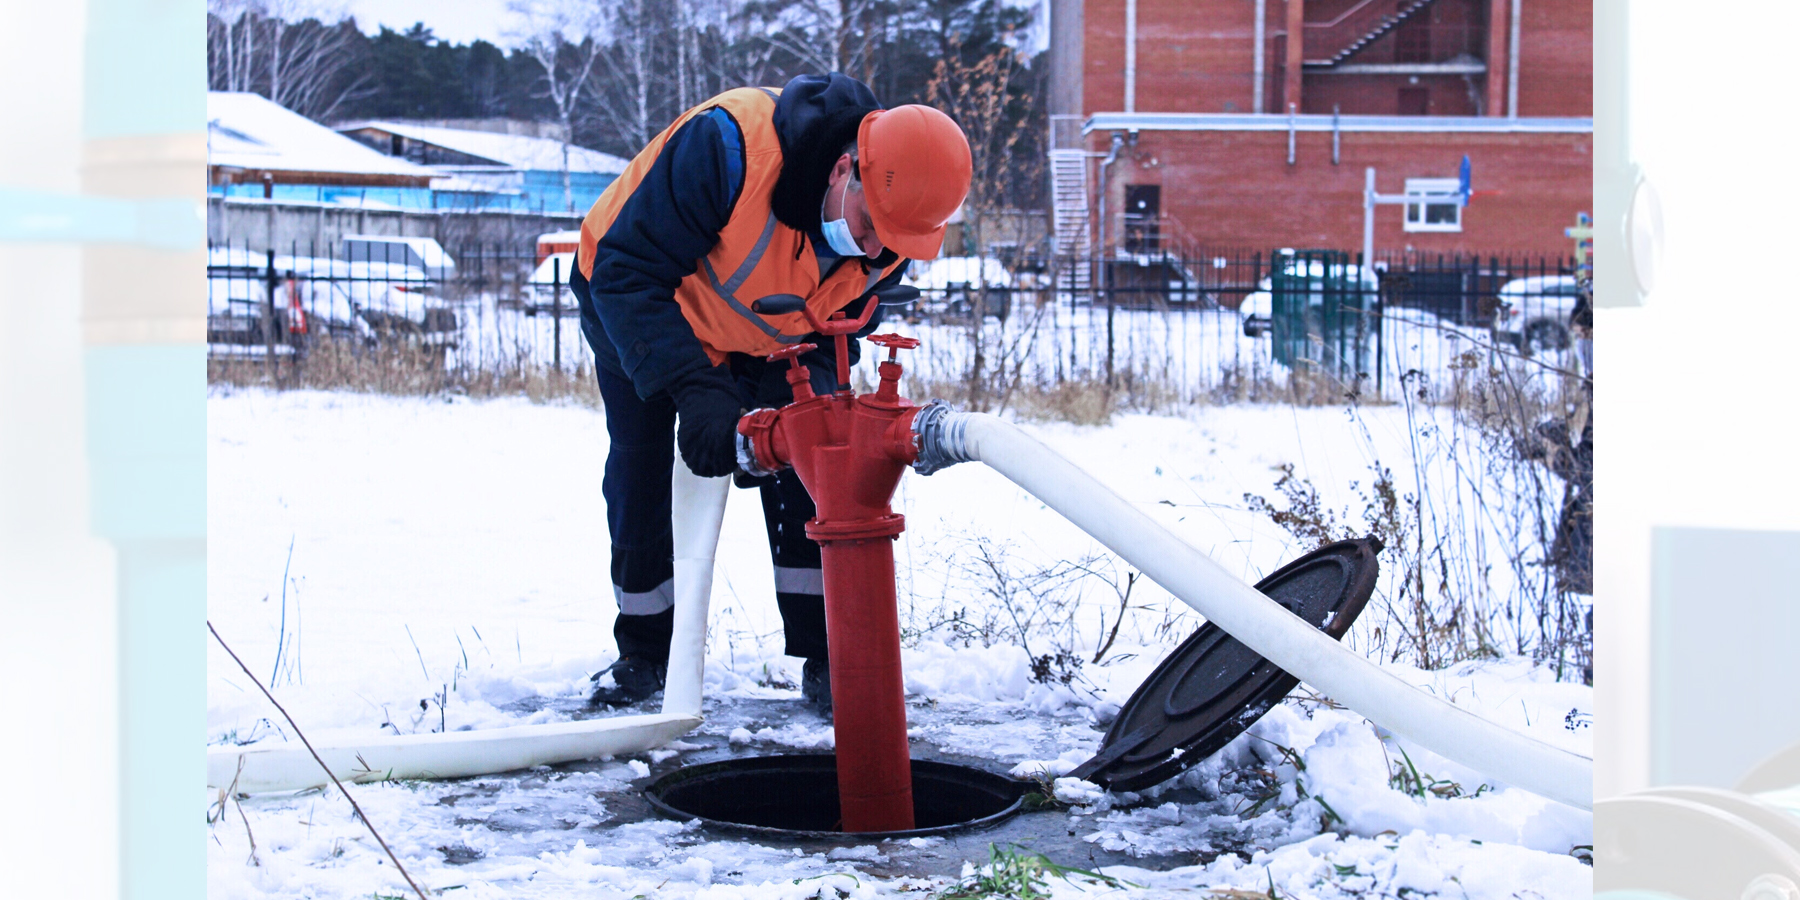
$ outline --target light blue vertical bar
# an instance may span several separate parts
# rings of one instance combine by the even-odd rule
[[[118,547],[120,722],[120,869],[126,900],[205,896],[204,822],[193,806],[204,781],[205,709],[205,347],[162,344],[91,346],[86,352],[88,434],[95,529]]]
[[[1629,0],[1595,0],[1593,7],[1594,36],[1593,45],[1594,234],[1595,304],[1603,307],[1639,305],[1627,261],[1623,226],[1634,178],[1629,145]]]
[[[205,4],[202,0],[88,0],[87,31],[85,46],[83,128],[87,139],[190,133],[205,131],[207,72]]]
[[[204,780],[205,458],[205,347],[195,344],[89,344],[84,359],[94,529],[118,548],[120,720],[120,895],[128,900],[205,897],[204,821],[193,806]],[[87,142],[110,141],[205,133],[205,7],[201,0],[88,0],[84,65],[83,132]],[[117,272],[117,284],[128,291],[132,273]],[[196,195],[205,175],[196,167]]]

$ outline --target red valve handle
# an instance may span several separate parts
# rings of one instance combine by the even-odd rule
[[[842,310],[833,313],[824,321],[820,321],[809,308],[801,308],[804,316],[817,333],[827,336],[849,335],[864,327],[880,304],[872,297],[866,304],[862,315],[855,319],[848,319]]]
[[[796,357],[817,348],[817,344],[809,343],[800,343],[791,346],[785,347],[772,353],[767,357],[769,361],[774,362],[787,359],[793,366],[797,367],[801,365]]]
[[[919,338],[908,337],[895,333],[873,335],[866,338],[872,343],[889,349],[889,361],[896,361],[898,351],[902,349],[916,349],[921,343]]]
[[[896,333],[885,333],[887,334],[872,335],[867,339],[872,343],[886,347],[902,349],[914,349],[921,345],[920,339],[901,335]]]

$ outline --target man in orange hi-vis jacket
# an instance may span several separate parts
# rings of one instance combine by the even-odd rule
[[[610,439],[603,484],[611,543],[611,580],[619,611],[613,630],[621,657],[595,678],[594,704],[624,705],[648,698],[662,687],[672,626],[671,468],[675,453],[699,476],[731,475],[760,489],[788,655],[803,657],[802,695],[823,713],[831,711],[819,549],[803,532],[815,504],[792,471],[755,479],[737,469],[735,425],[745,410],[791,402],[782,366],[767,363],[767,354],[799,342],[819,345],[802,357],[820,394],[836,389],[832,343],[812,333],[803,312],[757,313],[758,300],[800,300],[821,321],[840,310],[856,318],[905,272],[909,260],[937,257],[947,222],[968,194],[971,153],[962,129],[940,111],[915,104],[884,111],[866,85],[841,74],[796,77],[783,89],[745,88],[728,91],[683,114],[639,153],[593,206],[583,222],[572,287],[578,298],[584,335],[593,349]],[[878,326],[879,310],[857,338]],[[848,344],[854,363],[860,342]]]

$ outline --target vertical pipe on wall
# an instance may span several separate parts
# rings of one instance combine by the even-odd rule
[[[1516,119],[1519,115],[1518,102],[1518,90],[1521,19],[1521,10],[1522,0],[1512,0],[1511,9],[1508,60],[1508,80],[1507,107],[1509,116]]]
[[[1288,107],[1287,165],[1291,166],[1296,163],[1296,104],[1289,102]]]
[[[1506,32],[1501,28],[1507,14],[1508,0],[1489,0],[1487,16],[1486,69],[1483,113],[1488,116],[1502,116],[1506,115],[1504,85],[1501,74],[1501,64],[1506,55]]]
[[[1266,0],[1255,0],[1254,7],[1253,68],[1252,113],[1261,113],[1265,112],[1264,93],[1265,88],[1266,12]]]
[[[1124,91],[1123,108],[1126,113],[1135,112],[1137,21],[1137,0],[1126,0],[1126,17]]]
[[[1283,85],[1283,104],[1291,110],[1297,110],[1301,106],[1302,70],[1304,55],[1304,0],[1287,0],[1286,31],[1286,55]]]
[[[1341,136],[1340,121],[1340,104],[1334,104],[1332,119],[1332,154],[1331,161],[1334,166],[1340,163]]]
[[[1362,256],[1364,265],[1372,265],[1374,254],[1373,242],[1376,172],[1374,167],[1365,167],[1365,174],[1363,225]]]

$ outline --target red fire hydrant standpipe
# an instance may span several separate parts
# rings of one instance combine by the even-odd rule
[[[808,371],[796,358],[816,345],[799,343],[769,357],[789,360],[793,402],[784,408],[756,410],[739,421],[739,431],[755,469],[768,473],[792,466],[815,501],[818,516],[807,524],[806,534],[821,545],[842,831],[848,832],[900,831],[915,828],[892,542],[904,528],[903,516],[893,513],[890,502],[899,479],[916,454],[912,422],[919,409],[896,393],[902,368],[896,360],[898,349],[917,347],[918,340],[894,334],[875,335],[868,340],[889,349],[889,357],[879,365],[879,389],[859,397],[849,388],[848,335],[864,325],[876,306],[872,299],[861,319],[844,319],[841,313],[824,323],[807,314],[816,330],[836,341],[837,391],[820,397],[811,390]]]

